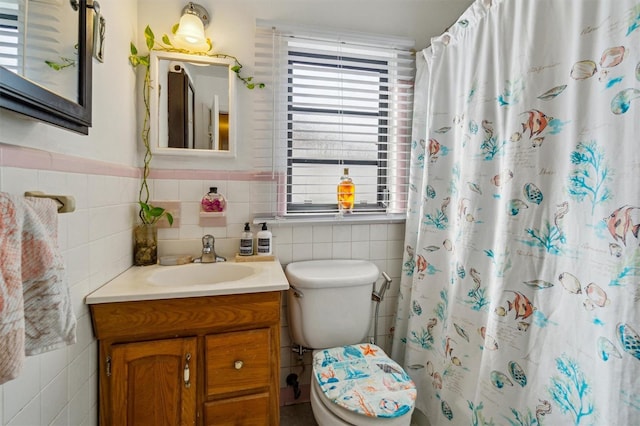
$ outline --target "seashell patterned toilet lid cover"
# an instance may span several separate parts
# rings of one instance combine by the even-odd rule
[[[398,364],[387,356],[383,350],[374,344],[358,344],[316,351],[313,361],[313,369],[315,377],[326,398],[334,403],[351,411],[371,417],[388,418],[399,417],[413,410],[416,397],[416,387],[412,380]]]

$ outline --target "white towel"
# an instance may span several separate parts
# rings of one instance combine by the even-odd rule
[[[53,350],[76,341],[76,321],[71,304],[63,261],[57,246],[57,203],[51,199],[27,198],[0,193],[0,295],[0,384],[17,377],[23,365],[25,355],[33,355]]]

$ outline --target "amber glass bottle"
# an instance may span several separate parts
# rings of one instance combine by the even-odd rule
[[[349,169],[344,167],[344,173],[339,182],[337,189],[338,208],[340,213],[349,213],[353,212],[355,201],[355,185],[353,181],[349,176]]]

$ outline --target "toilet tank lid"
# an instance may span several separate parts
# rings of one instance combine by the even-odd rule
[[[336,287],[355,286],[374,283],[379,278],[379,271],[376,265],[370,262],[363,260],[315,260],[311,261],[292,262],[288,264],[285,269],[285,273],[291,285],[301,288],[319,288]]]

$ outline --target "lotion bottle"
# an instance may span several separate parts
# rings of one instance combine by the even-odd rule
[[[253,234],[251,231],[249,223],[247,222],[244,227],[244,231],[241,235],[239,253],[242,256],[248,256],[253,255]]]
[[[272,255],[272,234],[267,228],[266,221],[262,225],[262,229],[257,234],[257,255]]]

